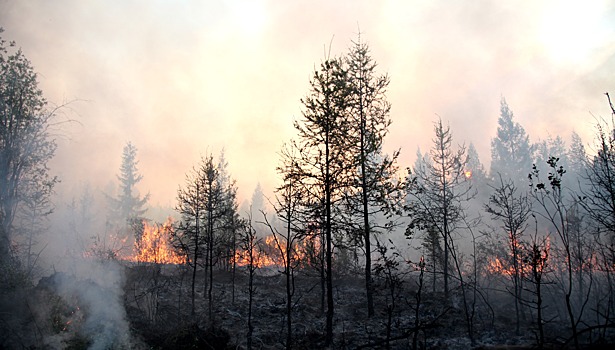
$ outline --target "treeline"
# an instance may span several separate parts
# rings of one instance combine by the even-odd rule
[[[377,64],[370,56],[369,47],[358,38],[344,56],[326,58],[313,73],[306,96],[301,100],[302,116],[294,122],[296,137],[286,142],[278,154],[280,181],[271,200],[275,213],[260,212],[243,220],[235,204],[212,201],[226,208],[234,207],[216,230],[211,220],[216,217],[211,198],[193,204],[186,219],[179,228],[180,235],[191,235],[193,273],[195,277],[199,249],[205,249],[203,265],[211,269],[215,264],[210,253],[218,246],[210,232],[227,245],[218,262],[234,265],[238,241],[250,239],[255,227],[274,237],[274,250],[286,281],[286,346],[291,347],[294,282],[297,269],[305,266],[305,258],[319,274],[322,305],[325,317],[324,345],[334,345],[335,274],[361,265],[368,317],[374,317],[374,271],[390,292],[386,309],[392,316],[403,280],[420,278],[420,289],[429,286],[432,293],[442,292],[445,305],[461,304],[468,339],[474,344],[481,329],[513,308],[515,334],[534,331],[536,345],[566,339],[579,349],[581,343],[612,338],[613,283],[615,196],[612,171],[614,132],[612,123],[597,123],[595,154],[589,155],[580,137],[573,132],[569,148],[560,136],[532,143],[503,97],[496,136],[492,139],[490,170],[485,170],[473,145],[457,145],[447,124],[440,119],[434,122],[432,147],[425,153],[417,152],[417,161],[402,174],[397,161],[399,150],[388,156],[381,148],[391,125],[390,105],[386,97],[390,77],[376,72]],[[395,230],[404,230],[410,244],[420,243],[412,257],[402,257],[403,248],[388,244]],[[199,179],[186,186],[207,193],[212,183],[205,170]],[[423,332],[417,300],[414,337]],[[545,326],[558,331],[558,337],[545,335]],[[250,273],[260,265],[252,258]],[[188,203],[180,191],[180,206]],[[392,320],[386,332],[390,339]]]
[[[502,97],[497,133],[492,140],[490,170],[485,170],[473,145],[457,144],[447,123],[440,118],[433,123],[432,145],[425,154],[418,150],[416,162],[403,171],[398,163],[399,150],[387,155],[382,148],[391,126],[391,106],[386,97],[390,79],[379,71],[360,35],[340,57],[325,57],[312,74],[305,97],[301,99],[301,117],[294,121],[295,137],[286,141],[278,153],[280,181],[269,199],[271,211],[254,199],[252,211],[241,213],[237,201],[237,189],[223,154],[217,159],[209,152],[187,175],[179,189],[175,209],[180,218],[164,238],[187,263],[182,265],[177,312],[181,321],[183,275],[189,275],[190,319],[205,317],[211,325],[215,323],[216,272],[227,271],[232,277],[231,302],[235,302],[235,279],[238,272],[248,276],[247,348],[251,348],[253,331],[252,312],[256,274],[266,258],[272,259],[285,284],[285,348],[291,348],[295,341],[294,316],[300,301],[296,279],[317,277],[323,318],[323,346],[335,347],[341,343],[336,334],[336,289],[342,275],[360,276],[365,298],[365,322],[383,317],[382,336],[365,347],[388,346],[402,340],[415,349],[424,346],[434,324],[456,311],[461,315],[467,339],[473,346],[485,331],[501,329],[498,319],[512,320],[516,335],[532,332],[538,348],[550,343],[570,344],[578,349],[587,344],[613,341],[615,304],[615,126],[610,118],[597,123],[592,153],[586,152],[582,139],[573,132],[569,148],[560,136],[533,143]],[[50,175],[47,165],[56,148],[50,129],[57,109],[49,108],[36,84],[36,74],[20,50],[10,54],[10,44],[0,41],[0,142],[0,260],[4,295],[14,296],[30,284],[40,251],[35,249],[54,207],[50,200],[57,179]],[[120,170],[120,196],[108,198],[113,209],[107,226],[121,235],[133,234],[137,247],[145,235],[144,208],[149,195],[140,196],[134,186],[142,179],[137,171],[136,148],[130,143],[125,147]],[[148,300],[147,311],[154,321],[164,285],[160,268],[155,268],[138,300]],[[120,259],[125,255],[113,247],[95,245],[105,240],[94,236],[91,259]],[[427,312],[426,297],[441,299],[441,313]],[[410,249],[393,243],[398,232],[403,232]],[[206,301],[206,315],[198,312],[200,293]],[[606,94],[614,119],[615,110]],[[16,331],[7,325],[5,334]]]

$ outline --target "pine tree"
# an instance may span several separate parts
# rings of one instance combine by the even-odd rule
[[[571,143],[567,153],[568,162],[570,172],[578,177],[583,174],[587,166],[587,154],[582,140],[580,136],[574,131],[571,136]]]
[[[350,130],[352,143],[349,150],[354,154],[355,172],[352,176],[351,186],[347,192],[347,207],[351,218],[349,222],[353,227],[350,232],[361,232],[365,257],[365,277],[368,317],[374,316],[372,269],[372,236],[380,230],[390,230],[394,223],[389,218],[391,213],[395,211],[399,204],[403,185],[402,181],[396,179],[398,150],[391,156],[383,154],[382,145],[391,123],[389,116],[390,106],[385,94],[390,81],[387,75],[376,75],[377,63],[370,57],[368,44],[362,43],[360,35],[358,41],[354,42],[345,60],[348,70],[350,106],[349,110],[350,122],[354,128]],[[358,221],[352,219],[356,217]]]
[[[120,168],[120,173],[116,176],[120,184],[118,198],[110,198],[111,205],[114,223],[121,227],[137,225],[141,222],[147,209],[144,207],[149,199],[150,195],[149,193],[141,197],[136,187],[143,177],[138,172],[137,148],[129,141],[123,149],[122,160]],[[140,239],[140,231],[136,229],[137,239]]]
[[[491,162],[490,177],[494,179],[498,178],[497,173],[501,174],[504,179],[512,179],[517,185],[521,181],[526,184],[527,174],[529,174],[532,168],[532,157],[533,149],[530,144],[529,137],[522,126],[518,123],[514,121],[514,116],[503,96],[500,103],[500,115],[498,122],[497,136],[491,142],[491,154],[492,158]]]
[[[296,121],[294,125],[298,133],[300,146],[304,151],[300,160],[301,174],[301,180],[311,194],[315,221],[321,223],[324,240],[324,249],[326,296],[327,309],[326,316],[326,345],[331,345],[333,340],[333,315],[334,315],[332,266],[334,222],[334,207],[339,205],[343,191],[347,185],[345,182],[346,176],[353,164],[348,154],[348,139],[350,124],[346,113],[348,106],[348,78],[341,59],[328,59],[320,65],[320,69],[316,70],[310,82],[311,90],[302,101],[304,108],[303,117],[300,121]]]
[[[478,153],[473,143],[470,143],[467,150],[467,159],[465,171],[465,176],[474,180],[474,183],[481,184],[486,184],[487,175],[483,165],[480,160]]]
[[[194,306],[196,273],[198,266],[204,266],[205,291],[208,299],[208,313],[211,321],[213,302],[213,269],[219,258],[224,239],[225,230],[228,228],[229,208],[236,208],[235,197],[234,187],[228,184],[233,184],[225,170],[221,171],[220,164],[227,164],[223,161],[216,164],[211,154],[201,159],[200,165],[187,175],[185,187],[179,189],[176,210],[183,216],[173,237],[175,247],[188,257],[188,262],[192,269],[192,312],[194,316]]]
[[[464,146],[453,150],[451,129],[443,125],[441,120],[437,120],[434,127],[435,136],[429,155],[431,161],[422,163],[415,174],[410,173],[407,180],[408,186],[408,202],[406,209],[412,221],[408,230],[410,234],[416,230],[428,232],[428,237],[436,231],[443,245],[443,286],[446,299],[448,300],[450,288],[449,284],[451,269],[451,252],[455,245],[454,238],[464,213],[462,203],[471,199],[473,194],[465,176],[466,151]],[[430,238],[431,244],[435,244],[434,240]]]

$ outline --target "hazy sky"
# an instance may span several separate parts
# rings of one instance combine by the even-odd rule
[[[450,124],[456,142],[474,143],[484,164],[490,161],[490,140],[496,133],[500,96],[505,96],[516,117],[534,141],[561,134],[567,141],[573,129],[588,143],[592,142],[594,116],[610,115],[604,92],[615,94],[615,1],[144,1],[0,1],[0,24],[5,30],[3,37],[17,42],[39,73],[40,86],[51,103],[75,100],[64,113],[75,120],[60,141],[52,170],[62,178],[61,191],[75,190],[87,183],[102,190],[116,178],[124,145],[131,140],[139,150],[140,171],[144,177],[139,190],[151,193],[151,204],[174,205],[177,187],[184,184],[185,175],[202,155],[225,148],[231,174],[238,182],[240,196],[248,199],[259,181],[267,194],[277,183],[275,169],[281,144],[293,137],[292,120],[301,116],[300,100],[308,92],[310,74],[322,59],[330,42],[332,54],[344,54],[360,29],[381,72],[390,74],[389,98],[393,123],[386,150],[402,147],[401,167],[412,165],[418,146],[424,151],[430,147],[433,123],[437,115]]]

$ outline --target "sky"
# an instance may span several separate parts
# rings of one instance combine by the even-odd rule
[[[50,104],[67,104],[61,111],[63,118],[74,120],[63,127],[51,169],[62,181],[57,190],[66,197],[78,196],[86,185],[100,191],[109,190],[117,180],[123,147],[130,141],[138,148],[139,172],[144,176],[138,187],[142,193],[151,193],[150,204],[174,207],[178,187],[185,184],[185,176],[208,152],[217,156],[223,148],[232,177],[237,181],[240,200],[249,199],[258,182],[268,196],[279,182],[275,171],[281,146],[296,135],[291,124],[302,115],[301,99],[308,93],[310,75],[327,54],[344,55],[360,31],[361,40],[368,43],[379,72],[391,76],[387,97],[392,106],[390,117],[393,123],[384,148],[389,153],[401,147],[400,167],[411,166],[418,147],[424,152],[430,148],[434,122],[439,117],[450,126],[456,143],[475,144],[484,165],[490,162],[490,142],[496,133],[500,99],[503,95],[532,142],[560,134],[566,141],[575,130],[588,145],[592,143],[596,118],[610,116],[604,92],[615,94],[615,1],[244,1],[90,1],[0,0],[0,21],[5,39],[17,42],[38,73],[39,85]]]

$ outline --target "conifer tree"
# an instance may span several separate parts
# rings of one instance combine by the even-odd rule
[[[121,227],[137,225],[141,222],[146,211],[145,206],[150,197],[149,193],[142,197],[136,187],[143,177],[138,171],[137,148],[129,141],[124,147],[122,155],[122,162],[120,168],[120,173],[116,176],[120,184],[117,198],[110,198],[110,201],[114,222]],[[140,231],[136,229],[137,239],[140,239]]]
[[[503,96],[500,103],[500,115],[498,122],[497,136],[491,142],[491,160],[490,177],[494,179],[498,178],[497,173],[501,174],[504,180],[511,179],[518,185],[521,181],[527,185],[527,174],[529,174],[532,168],[532,157],[533,149],[524,128],[518,123],[514,121],[514,115]]]
[[[406,208],[411,220],[409,234],[416,230],[437,232],[443,245],[443,287],[446,299],[448,300],[450,288],[449,284],[451,269],[451,252],[455,245],[454,235],[458,230],[464,215],[464,209],[462,203],[469,200],[473,197],[470,184],[466,181],[465,173],[466,151],[465,147],[460,147],[456,150],[453,149],[452,134],[449,127],[445,127],[440,119],[434,125],[435,138],[429,154],[431,162],[424,162],[424,171],[414,174],[410,173],[407,180],[408,186],[408,202]]]
[[[396,178],[398,151],[391,156],[383,154],[382,145],[392,123],[389,117],[390,105],[385,95],[390,81],[387,75],[378,75],[376,71],[377,63],[371,58],[368,45],[362,42],[359,34],[358,40],[354,42],[345,58],[345,62],[348,70],[349,92],[349,120],[353,127],[350,131],[351,140],[350,151],[353,155],[354,173],[350,175],[350,186],[347,192],[347,209],[350,216],[351,232],[361,232],[365,257],[365,279],[368,315],[370,317],[374,315],[372,269],[372,235],[381,230],[390,230],[394,223],[390,215],[397,210],[401,197],[403,182]]]
[[[343,191],[347,186],[345,180],[349,171],[353,164],[348,152],[348,139],[350,124],[346,113],[348,106],[348,78],[341,59],[326,59],[314,73],[310,83],[311,90],[305,98],[301,101],[304,107],[301,120],[295,122],[294,126],[298,133],[298,143],[304,151],[300,161],[301,181],[312,197],[311,201],[314,205],[314,221],[321,223],[324,240],[325,277],[327,310],[326,315],[325,340],[327,347],[333,343],[333,318],[334,312],[332,267],[334,223],[334,207],[339,205]]]

